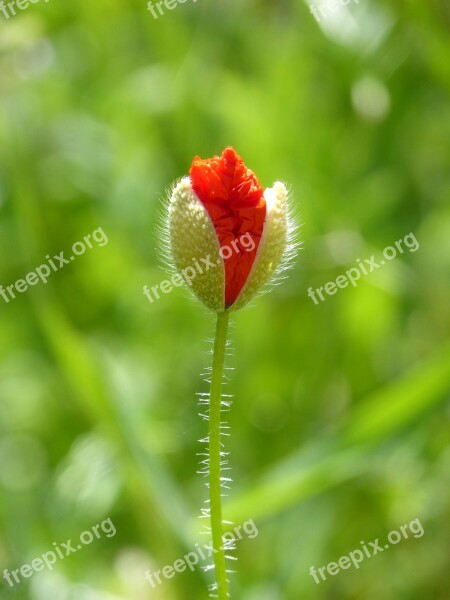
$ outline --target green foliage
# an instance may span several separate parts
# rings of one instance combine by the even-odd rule
[[[164,190],[187,170],[194,155],[207,157],[232,144],[267,187],[277,180],[287,181],[301,222],[302,250],[287,282],[232,318],[229,393],[234,394],[229,445],[233,482],[224,517],[239,523],[254,518],[259,536],[240,541],[231,597],[246,600],[446,599],[448,595],[449,478],[450,296],[450,131],[449,10],[446,2],[352,2],[317,22],[304,1],[187,1],[154,20],[144,1],[106,0],[57,3],[40,1],[7,20],[0,11],[0,283],[5,289],[63,250],[67,257],[73,244],[101,226],[109,243],[91,249],[7,303],[0,295],[0,568],[13,570],[110,517],[117,531],[11,588],[1,579],[1,600],[204,599],[207,577],[198,571],[181,573],[154,589],[144,580],[145,569],[158,570],[191,551],[198,540],[198,514],[207,493],[196,470],[206,425],[197,415],[196,393],[208,390],[199,373],[207,367],[215,319],[178,288],[151,305],[141,291],[167,277],[158,262],[157,222]],[[310,565],[322,566],[418,517],[426,532],[317,585],[309,574]],[[334,281],[361,260],[376,256],[412,231],[421,247],[407,251],[316,305],[306,292]]]

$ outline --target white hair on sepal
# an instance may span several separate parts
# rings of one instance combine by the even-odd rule
[[[284,274],[295,266],[295,262],[298,256],[298,253],[302,246],[302,242],[299,238],[299,231],[302,225],[298,207],[294,207],[292,189],[291,185],[288,189],[283,183],[287,193],[286,200],[286,217],[287,221],[286,246],[278,266],[275,270],[271,278],[263,287],[261,293],[263,294],[268,292],[287,278]]]
[[[167,187],[160,201],[156,216],[156,250],[158,258],[158,262],[162,270],[171,278],[176,275],[181,275],[180,269],[176,265],[172,251],[170,231],[170,207],[174,197],[175,190],[186,180],[190,183],[190,178],[187,176],[182,176],[174,181],[171,185]],[[183,277],[183,284],[180,288],[181,292],[185,295],[187,301],[191,301],[196,297],[192,289]],[[210,311],[201,301],[200,305],[207,315]]]
[[[247,306],[252,306],[254,299],[270,291],[282,282],[286,277],[285,273],[294,265],[301,243],[298,239],[298,231],[300,227],[300,219],[293,207],[291,190],[287,189],[286,185],[280,182],[275,182],[273,186],[264,190],[264,197],[266,201],[267,211],[266,220],[256,256],[245,285],[230,310],[237,310]],[[276,263],[274,269],[272,263]]]
[[[169,221],[170,215],[170,204],[176,189],[185,177],[179,178],[166,188],[159,207],[157,211],[156,238],[157,242],[156,249],[160,263],[164,271],[171,276],[179,272],[176,266],[171,252],[170,229],[170,225]]]
[[[208,308],[214,312],[222,312],[224,308],[225,272],[223,260],[220,254],[219,240],[209,213],[192,188],[190,177],[186,176],[180,179],[170,188],[163,203],[159,221],[160,253],[161,261],[166,271],[173,275],[180,274],[185,283],[183,287],[198,299]],[[210,269],[208,264],[212,264],[214,268]],[[202,265],[203,261],[208,267]]]

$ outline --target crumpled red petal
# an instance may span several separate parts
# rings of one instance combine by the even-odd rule
[[[245,284],[255,259],[263,230],[266,216],[266,203],[263,195],[264,191],[253,172],[246,167],[242,159],[231,146],[223,151],[222,155],[205,160],[195,157],[190,168],[190,175],[192,188],[208,212],[218,237],[221,248],[228,247],[232,250],[224,252],[225,278],[225,308],[229,307],[234,303]],[[255,243],[254,249],[250,251],[242,245],[239,240],[247,232]]]

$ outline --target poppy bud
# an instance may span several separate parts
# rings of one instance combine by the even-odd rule
[[[220,156],[204,160],[194,157],[189,176],[182,178],[173,190],[169,201],[166,227],[170,258],[198,298],[213,311],[236,310],[246,305],[284,266],[293,249],[289,239],[293,229],[288,210],[288,194],[285,186],[279,182],[264,191],[254,173],[247,167],[233,148],[227,147]]]

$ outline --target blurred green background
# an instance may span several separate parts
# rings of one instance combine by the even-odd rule
[[[95,247],[8,303],[0,297],[0,568],[13,570],[110,517],[117,530],[12,588],[1,578],[0,599],[63,600],[204,600],[207,581],[200,571],[182,573],[153,590],[143,577],[146,569],[157,570],[183,556],[198,541],[198,516],[207,491],[196,469],[206,425],[198,415],[196,393],[208,389],[201,375],[208,365],[214,318],[178,288],[151,305],[141,291],[167,277],[158,262],[157,215],[169,184],[188,171],[193,155],[210,156],[233,144],[265,188],[278,179],[288,182],[301,223],[302,249],[287,282],[233,318],[229,392],[234,394],[229,445],[233,482],[224,517],[238,524],[253,518],[260,535],[239,543],[232,598],[243,600],[449,600],[450,436],[448,396],[450,388],[450,142],[450,5],[444,0],[338,2],[335,12],[325,3],[320,24],[301,0],[189,0],[155,20],[142,0],[81,0],[32,4],[8,19],[0,12],[0,282],[5,288],[72,244],[101,226],[109,244]],[[418,517],[426,532],[317,585],[308,571],[326,564]],[[357,262],[380,252],[412,231],[421,245],[316,306],[306,292],[334,280]]]

